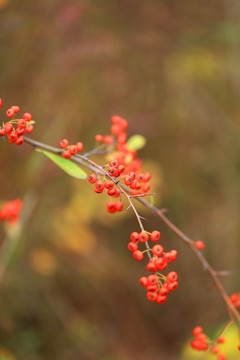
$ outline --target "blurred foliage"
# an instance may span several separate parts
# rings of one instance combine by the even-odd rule
[[[0,87],[5,109],[14,104],[20,105],[23,112],[30,111],[37,123],[32,137],[56,146],[61,138],[66,137],[72,142],[83,141],[86,150],[93,147],[95,133],[108,134],[110,115],[118,114],[129,120],[128,135],[140,134],[145,136],[147,143],[140,153],[145,171],[151,171],[155,205],[168,209],[168,216],[188,234],[197,240],[202,238],[207,243],[204,253],[217,270],[233,270],[233,275],[222,280],[231,294],[239,288],[239,239],[240,235],[239,216],[240,113],[239,98],[240,71],[239,36],[240,5],[237,0],[186,1],[167,0],[101,0],[50,0],[34,1],[0,0],[0,64],[1,70]],[[168,229],[141,207],[140,211],[146,219],[146,229],[161,229],[163,245],[168,249],[176,248],[180,254],[174,266],[180,275],[180,287],[164,305],[160,307],[146,301],[144,292],[137,281],[145,272],[143,265],[134,263],[126,248],[130,232],[139,229],[130,209],[126,214],[109,215],[105,212],[107,197],[95,195],[89,182],[70,178],[49,161],[26,145],[19,149],[1,141],[0,149],[1,181],[0,199],[9,200],[18,197],[24,198],[25,210],[16,243],[15,251],[1,280],[0,321],[0,354],[4,359],[113,360],[177,359],[181,356],[182,346],[196,324],[218,326],[226,320],[227,314],[210,281],[192,254]],[[2,251],[5,236],[1,227]],[[95,158],[103,165],[104,159]]]

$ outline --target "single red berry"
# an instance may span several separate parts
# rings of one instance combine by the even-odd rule
[[[155,230],[151,233],[150,237],[152,241],[158,241],[160,239],[161,233],[159,231]]]
[[[90,174],[88,178],[88,181],[93,184],[96,183],[97,179],[97,176],[94,174]]]
[[[157,291],[158,287],[158,285],[148,285],[147,287],[147,291],[155,291],[153,292]]]
[[[145,172],[144,175],[144,181],[146,182],[150,180],[151,178],[151,174],[149,172]]]
[[[117,177],[119,174],[118,169],[115,167],[109,167],[108,172],[109,175],[113,177]]]
[[[162,304],[166,302],[167,298],[165,295],[159,295],[157,298],[156,302],[159,304]]]
[[[122,174],[125,170],[125,166],[124,165],[120,165],[119,164],[118,169],[119,174]]]
[[[71,155],[75,155],[76,154],[78,150],[77,151],[77,146],[73,145],[69,146],[69,151]]]
[[[23,136],[19,136],[17,140],[16,139],[16,144],[19,145],[21,145],[24,141],[24,137]]]
[[[67,150],[65,150],[62,154],[62,156],[66,159],[70,159],[71,157],[71,153]]]
[[[0,97],[0,110],[3,105],[2,99]]]
[[[119,164],[117,160],[111,160],[109,163],[109,167],[118,167]]]
[[[225,360],[226,359],[226,355],[222,353],[223,354],[219,354],[218,356],[218,360]]]
[[[12,106],[11,108],[14,112],[15,113],[19,112],[20,111],[20,107],[18,106]]]
[[[0,129],[0,136],[5,136],[6,134],[5,129],[1,128],[3,129]]]
[[[111,122],[114,124],[119,124],[121,122],[122,118],[121,117],[117,115],[113,115],[111,118]]]
[[[159,295],[165,296],[166,295],[169,293],[169,289],[167,287],[163,287],[159,289]]]
[[[236,293],[232,293],[234,294],[230,295],[230,297],[229,297],[232,303],[237,303],[239,300],[239,295]]]
[[[17,122],[17,127],[21,129],[24,128],[25,128],[26,124],[26,121],[23,119],[19,119]]]
[[[149,239],[149,235],[144,231],[143,231],[139,234],[138,239],[140,242],[147,242]]]
[[[211,351],[213,354],[217,354],[219,351],[219,347],[215,345],[215,346],[212,347]]]
[[[17,128],[15,131],[15,132],[19,137],[19,135],[23,135],[25,133],[25,129],[23,128],[24,129]]]
[[[222,344],[223,343],[225,342],[225,338],[221,336],[217,339],[217,342]]]
[[[195,336],[196,336],[202,333],[203,329],[201,326],[197,326],[192,330],[192,334]]]
[[[162,246],[160,245],[154,245],[152,249],[152,253],[157,256],[161,256],[164,250]]]
[[[8,136],[9,143],[10,141],[11,143],[16,141],[18,139],[18,135],[14,132],[11,132]]]
[[[132,232],[130,236],[131,241],[136,242],[138,241],[138,236],[140,235],[136,232]]]
[[[156,301],[156,300],[158,296],[156,292],[147,292],[147,296],[148,300],[152,301]]]
[[[178,278],[178,276],[176,272],[172,271],[168,273],[167,278],[168,282],[175,282]]]
[[[144,174],[140,173],[138,174],[137,175],[137,179],[139,182],[143,182],[144,180]]]
[[[11,118],[12,117],[13,117],[15,113],[13,109],[12,110],[11,108],[7,110],[6,113],[7,117]]]
[[[203,350],[203,351],[207,349],[208,348],[208,344],[206,343],[201,342],[196,339],[195,339],[191,341],[191,345],[194,349],[199,350]]]
[[[156,268],[160,270],[161,271],[165,269],[168,265],[169,264],[165,261],[164,260],[163,258],[159,258],[155,260],[155,264]]]
[[[168,286],[169,290],[169,291],[173,291],[177,289],[178,285],[178,282],[176,281],[172,282],[170,282]]]
[[[32,115],[29,113],[24,113],[23,115],[23,119],[27,121],[28,122],[32,120]]]
[[[172,252],[166,252],[163,256],[163,260],[167,262],[168,263],[172,261],[173,257],[171,253]]]
[[[150,285],[154,285],[158,284],[158,277],[155,275],[149,275],[147,279],[148,279],[148,284]]]
[[[143,192],[146,193],[150,190],[150,184],[151,183],[148,182],[144,183],[144,185],[142,187]]]
[[[62,148],[66,148],[69,144],[69,141],[67,139],[63,139],[59,142],[59,146]]]
[[[25,127],[25,131],[26,133],[30,133],[34,130],[34,126],[31,124]]]
[[[151,272],[155,272],[157,270],[156,265],[154,260],[154,262],[152,261],[148,261],[150,262],[146,265],[146,269]]]
[[[132,252],[136,251],[137,249],[138,251],[138,245],[134,242],[129,242],[127,248],[128,246],[128,250]]]
[[[95,190],[96,188],[97,192],[103,192],[104,188],[104,182],[102,181],[97,181],[95,185]]]
[[[238,350],[240,351],[240,343],[238,346]]]
[[[114,186],[114,182],[110,180],[109,180],[105,182],[105,188],[108,189],[112,189]]]
[[[116,209],[119,213],[120,212],[124,209],[123,208],[124,205],[122,201],[117,201],[116,204]]]
[[[11,123],[7,122],[8,123],[5,123],[3,127],[4,127],[5,133],[9,134],[13,129],[13,125]]]
[[[124,181],[125,185],[129,186],[129,184],[130,186],[133,181],[133,178],[128,175],[124,178]]]
[[[107,194],[110,196],[116,196],[117,194],[117,188],[112,188],[107,190]]]
[[[120,144],[122,145],[125,144],[127,139],[127,134],[125,132],[121,132],[123,133],[119,134],[117,140],[119,145]]]
[[[95,141],[99,142],[103,142],[103,136],[99,134],[98,134],[96,135],[95,136]]]
[[[204,242],[200,240],[198,241],[196,241],[195,245],[198,250],[202,250],[205,246]]]
[[[82,142],[78,142],[76,143],[77,151],[78,152],[82,152],[83,150],[83,143]]]
[[[137,250],[133,252],[133,258],[138,261],[141,261],[143,258],[143,253],[139,250]]]
[[[139,280],[140,284],[144,287],[147,287],[148,285],[148,281],[147,277],[141,277]]]
[[[103,140],[105,144],[108,144],[109,145],[113,143],[113,137],[111,135],[107,135],[105,136],[104,136]]]
[[[107,211],[110,213],[115,213],[116,211],[116,203],[113,201],[109,201],[107,204]]]
[[[197,340],[202,342],[206,342],[207,339],[207,335],[203,333],[202,333],[200,334],[199,334],[196,336]]]

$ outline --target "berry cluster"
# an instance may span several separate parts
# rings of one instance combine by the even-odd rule
[[[62,156],[66,159],[70,159],[72,155],[74,155],[79,152],[82,152],[83,150],[83,144],[82,142],[78,142],[74,145],[69,145],[69,141],[67,139],[63,139],[59,142],[59,146],[63,149],[67,149],[64,151],[63,150]]]
[[[169,252],[164,252],[164,248],[160,244],[156,244],[151,249],[150,247],[143,251],[142,252],[139,248],[140,243],[148,244],[149,237],[153,242],[159,241],[161,235],[159,231],[155,230],[150,233],[143,231],[139,233],[133,231],[130,236],[130,240],[131,240],[128,244],[128,248],[132,253],[134,259],[138,261],[142,260],[144,256],[144,252],[148,251],[152,254],[151,258],[146,266],[147,270],[156,273],[145,277],[141,277],[139,281],[142,286],[146,288],[147,292],[147,298],[151,301],[155,301],[159,304],[163,304],[167,299],[167,294],[171,291],[177,289],[178,285],[177,281],[178,277],[177,273],[173,271],[169,272],[166,276],[159,272],[164,270],[168,265],[169,262],[176,260],[177,253],[176,249]]]
[[[193,349],[200,351],[204,351],[208,349],[210,344],[211,344],[211,341],[203,331],[202,327],[201,326],[197,326],[193,329],[192,333],[195,337],[195,339],[191,341],[191,345]],[[220,349],[218,345],[213,345],[211,348],[211,352],[213,355],[217,355],[217,359],[220,360],[224,360],[226,359],[226,355],[224,353],[220,353]],[[221,344],[225,342],[225,338],[222,336],[217,339],[217,344]]]
[[[29,113],[24,113],[21,119],[16,119],[15,116],[20,110],[19,106],[13,106],[7,110],[6,113],[7,117],[12,119],[11,120],[5,123],[3,123],[3,125],[0,129],[0,134],[3,138],[7,134],[9,143],[14,143],[14,141],[17,145],[21,145],[24,141],[23,133],[30,133],[32,132],[34,128],[33,123],[34,125],[34,121],[32,121],[32,115]],[[0,108],[3,106],[2,99],[0,99]]]
[[[0,211],[0,220],[5,221],[6,221],[10,224],[13,224],[18,220],[20,211],[21,211],[22,205],[22,201],[19,199],[15,199],[15,200],[8,202],[5,203]]]
[[[230,299],[232,303],[233,303],[237,310],[238,309],[239,311],[240,307],[240,298],[239,293],[232,293],[234,294],[230,295]]]

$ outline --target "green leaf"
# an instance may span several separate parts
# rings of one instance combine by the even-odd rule
[[[151,205],[154,206],[155,205],[155,201],[154,196],[151,196],[150,199]]]
[[[26,126],[35,124],[35,122],[36,121],[32,120],[28,122],[27,121]],[[0,358],[0,360],[1,360],[1,359]]]
[[[135,150],[137,151],[144,147],[146,143],[146,138],[144,136],[140,135],[134,135],[128,139],[127,144],[128,148],[131,150]]]
[[[64,158],[62,156],[56,155],[44,150],[38,149],[35,150],[39,152],[40,152],[47,156],[50,159],[59,167],[69,175],[76,178],[81,179],[86,179],[87,175],[81,168],[72,161]]]

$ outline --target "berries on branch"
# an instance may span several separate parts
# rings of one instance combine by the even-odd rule
[[[9,224],[11,225],[17,222],[19,218],[19,214],[22,208],[22,201],[19,199],[15,199],[15,200],[7,202],[4,203],[0,211],[0,219],[1,221],[5,221]]]

